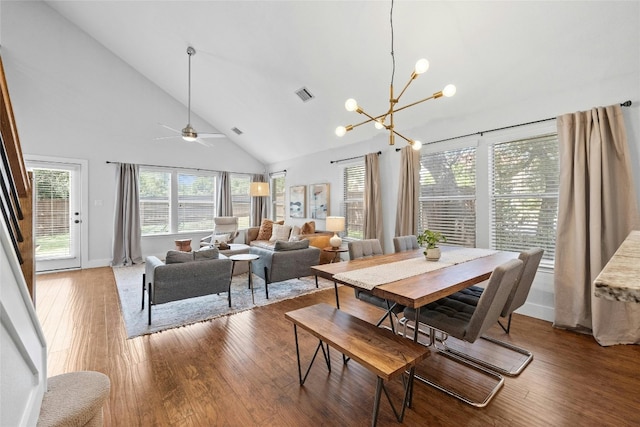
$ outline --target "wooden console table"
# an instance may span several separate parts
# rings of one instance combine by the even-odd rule
[[[612,301],[631,302],[640,303],[640,230],[635,230],[630,233],[594,281],[594,296],[601,297]]]

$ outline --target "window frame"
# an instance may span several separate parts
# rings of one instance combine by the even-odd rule
[[[361,160],[347,163],[342,165],[342,172],[341,176],[342,182],[342,205],[341,207],[342,213],[345,218],[345,231],[341,233],[344,241],[364,239],[364,223],[360,224],[361,231],[360,236],[348,233],[353,228],[349,226],[352,223],[356,223],[353,229],[358,227],[357,221],[350,221],[349,214],[350,209],[349,204],[358,202],[359,200],[362,204],[361,215],[362,221],[364,221],[364,185],[366,177],[365,176],[366,172],[365,167],[366,167],[364,159]],[[361,199],[349,199],[347,192],[347,170],[352,168],[362,168],[362,174],[363,190]]]

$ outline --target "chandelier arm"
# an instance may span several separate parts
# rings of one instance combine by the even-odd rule
[[[414,141],[406,137],[394,130],[392,130],[393,133],[398,136],[405,140],[407,142],[411,145],[413,145]]]
[[[423,99],[404,106],[397,109],[393,110],[394,113],[397,112],[401,111],[408,108],[426,101],[432,99],[436,99],[442,96],[442,92],[438,92],[429,97]]]
[[[402,90],[398,96],[395,100],[397,103],[408,88],[413,81],[417,78],[418,74],[417,75],[414,71],[411,76],[411,77]]]

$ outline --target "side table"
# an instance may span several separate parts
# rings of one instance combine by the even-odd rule
[[[179,239],[174,241],[174,242],[176,246],[176,250],[185,252],[189,252],[192,250],[191,246],[192,240],[190,239]]]
[[[251,291],[252,302],[255,306],[254,291],[252,281],[252,269],[251,265],[253,260],[259,259],[259,256],[255,254],[236,254],[229,257],[233,262],[232,271],[232,277],[235,266],[238,261],[247,261],[248,267],[248,284]]]
[[[348,252],[348,249],[346,248],[341,247],[337,248],[330,247],[326,247],[322,250],[326,252],[334,253],[334,256],[330,263],[338,262],[341,260],[340,255],[340,253],[347,252]]]

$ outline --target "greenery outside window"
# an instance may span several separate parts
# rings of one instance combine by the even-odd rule
[[[233,216],[238,217],[238,229],[245,229],[250,227],[250,216],[251,202],[249,192],[251,176],[247,174],[230,174],[230,180]]]
[[[210,175],[178,173],[178,226],[177,228],[178,232],[193,231],[203,231],[213,229],[214,225],[215,210],[216,178]]]
[[[438,152],[421,156],[419,211],[419,233],[426,229],[438,231],[446,236],[448,244],[470,247],[476,246],[476,147],[468,147],[460,149]]]

